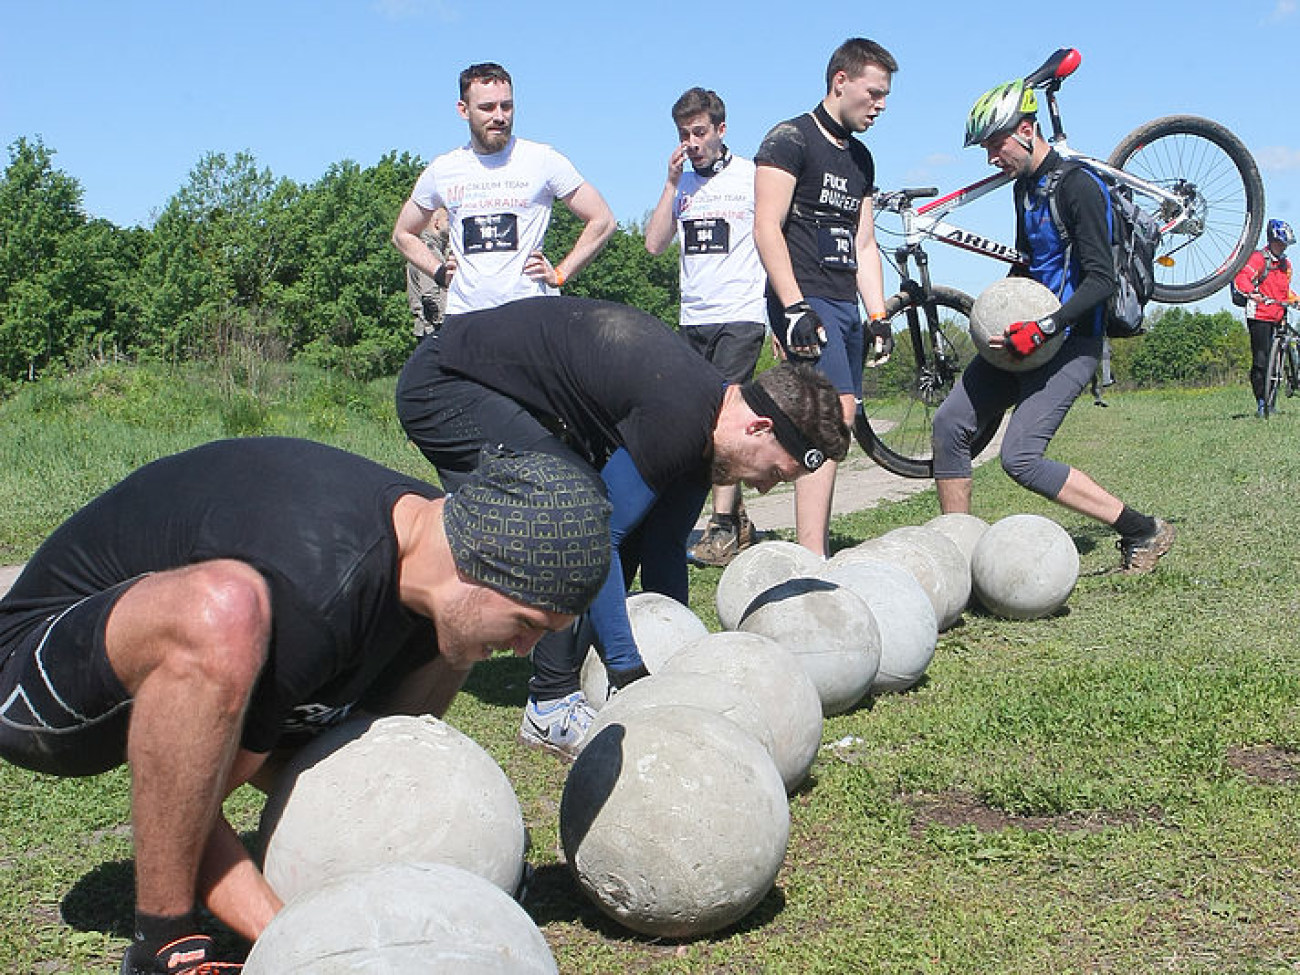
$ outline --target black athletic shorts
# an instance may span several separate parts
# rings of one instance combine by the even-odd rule
[[[105,633],[109,614],[121,596],[140,576],[54,611],[44,610],[13,630],[17,635],[0,647],[0,758],[28,769],[63,776],[97,775],[124,763],[131,699],[112,669],[106,654]]]
[[[766,325],[754,322],[728,322],[724,323],[683,326],[679,332],[694,349],[715,366],[729,383],[739,385],[752,380],[766,334]]]

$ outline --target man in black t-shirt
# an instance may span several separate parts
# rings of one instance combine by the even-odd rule
[[[571,625],[609,574],[609,505],[592,475],[549,455],[491,455],[452,499],[425,483],[342,451],[306,441],[270,438],[213,443],[148,464],[81,509],[45,541],[0,604],[0,756],[18,765],[59,776],[91,775],[127,763],[131,770],[137,901],[136,935],[121,968],[125,974],[196,971],[212,961],[211,940],[198,934],[194,912],[199,901],[239,935],[253,941],[281,906],[220,811],[223,798],[262,771],[273,748],[360,709],[380,713],[443,713],[474,662],[502,649],[525,655],[542,634]]]
[[[781,366],[744,385],[728,385],[716,368],[662,322],[633,308],[609,302],[559,297],[528,299],[448,319],[436,343],[424,343],[409,360],[397,383],[397,410],[405,431],[437,468],[444,486],[454,492],[474,468],[483,445],[502,444],[512,449],[554,452],[599,472],[609,491],[614,560],[607,583],[591,607],[590,622],[615,689],[646,673],[626,616],[625,593],[639,563],[642,588],[688,603],[686,543],[712,484],[748,484],[761,492],[817,469],[825,459],[842,459],[850,439],[833,386],[808,366]],[[584,633],[550,636],[535,649],[529,701],[521,722],[520,741],[571,758],[579,752],[592,712],[579,687],[579,673],[588,642]]]
[[[852,37],[832,54],[826,73],[826,95],[813,111],[778,124],[768,133],[756,154],[754,238],[768,278],[768,317],[781,353],[788,360],[814,362],[838,390],[846,423],[852,424],[862,388],[862,371],[869,341],[882,364],[894,342],[885,317],[882,266],[875,237],[872,203],[875,176],[872,155],[853,134],[866,131],[883,111],[897,65],[892,55],[874,41]],[[829,556],[829,526],[837,465],[829,462],[815,475],[795,485],[796,530],[799,543],[824,557]],[[872,324],[866,337],[858,304],[860,296]]]

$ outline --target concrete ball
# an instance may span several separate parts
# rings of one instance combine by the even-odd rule
[[[286,902],[335,878],[387,863],[412,861],[447,863],[476,873],[509,894],[517,888],[523,873],[526,836],[521,810],[511,784],[496,762],[476,743],[446,723],[432,717],[393,716],[376,719],[353,719],[322,735],[301,750],[278,777],[262,813],[259,831],[265,852],[264,873],[273,890]]]
[[[708,934],[740,920],[768,894],[784,859],[789,832],[789,812],[783,783],[769,755],[755,739],[724,718],[700,708],[668,705],[630,714],[592,736],[568,773],[560,808],[560,835],[566,857],[581,887],[604,913],[631,930],[655,937],[695,937]]]
[[[881,643],[880,666],[870,688],[872,693],[899,692],[910,688],[920,680],[933,659],[938,637],[937,620],[928,596],[912,575],[900,567],[881,561],[863,559],[825,567],[818,576],[856,592],[870,607],[879,629]]]
[[[954,512],[940,515],[925,523],[925,527],[938,531],[948,537],[957,544],[967,561],[968,566],[976,544],[990,525],[983,519],[967,513]]]
[[[740,687],[754,702],[771,729],[774,761],[788,792],[793,792],[806,778],[816,757],[822,734],[823,720],[820,697],[812,680],[797,659],[775,641],[757,634],[725,631],[705,636],[669,660],[660,675],[716,676]]]
[[[588,731],[588,736],[594,736],[602,728],[636,711],[668,705],[699,707],[712,712],[731,721],[761,743],[771,756],[775,752],[772,730],[752,697],[739,685],[720,677],[689,673],[661,671],[632,683],[616,694],[600,712]]]
[[[941,628],[946,615],[950,610],[952,598],[946,590],[945,575],[930,553],[907,540],[886,534],[865,541],[855,546],[837,552],[830,561],[832,566],[861,560],[884,561],[904,569],[912,575],[926,592]]]
[[[1023,372],[1042,366],[1052,359],[1063,344],[1064,324],[1055,336],[1048,338],[1042,345],[1027,356],[1021,357],[1004,348],[994,349],[989,346],[990,336],[1001,336],[1010,325],[1018,321],[1038,320],[1056,313],[1061,303],[1050,290],[1038,282],[1026,277],[1008,277],[1000,279],[987,287],[976,299],[970,312],[970,334],[979,354],[991,364],[1006,371]]]
[[[545,939],[527,913],[505,893],[476,874],[446,864],[396,863],[341,877],[302,893],[277,914],[253,946],[243,970],[248,975],[379,975],[459,975],[468,971],[487,975],[554,975],[559,971]]]
[[[756,597],[769,588],[797,576],[806,576],[816,571],[824,560],[814,552],[795,543],[782,540],[769,540],[752,546],[740,552],[724,570],[719,580],[716,592],[716,603],[720,625],[727,630],[736,630],[747,609]]]
[[[880,659],[880,634],[870,606],[856,593],[830,582],[811,577],[800,577],[773,587],[762,594],[751,606],[739,627],[742,632],[756,633],[775,640],[796,656],[817,688],[824,715],[834,715],[849,710],[865,696],[878,670]]]
[[[971,582],[969,561],[955,542],[946,535],[929,528],[918,526],[904,526],[891,531],[886,535],[914,544],[931,556],[943,577],[942,591],[946,601],[939,616],[940,630],[948,630],[958,621],[969,602],[971,591]]]
[[[1067,531],[1049,518],[1031,514],[1017,514],[1002,519],[990,526],[976,546],[971,562],[973,587],[976,598],[993,614],[1011,619],[1035,619],[1050,615],[1064,606],[1078,579],[1080,564],[1077,548]]]
[[[686,606],[668,596],[651,592],[640,592],[628,597],[626,603],[628,616],[634,638],[647,670],[654,674],[666,661],[683,647],[705,635],[708,631],[704,623]],[[609,695],[609,683],[606,668],[593,646],[588,650],[580,674],[581,687],[590,705],[597,711],[602,707]]]

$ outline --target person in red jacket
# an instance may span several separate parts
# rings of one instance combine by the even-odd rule
[[[1234,289],[1246,297],[1245,316],[1252,350],[1251,384],[1257,403],[1257,417],[1266,417],[1265,378],[1274,325],[1285,317],[1286,307],[1296,303],[1297,297],[1291,290],[1292,266],[1284,252],[1296,239],[1292,228],[1283,220],[1273,219],[1268,222],[1266,246],[1252,254],[1233,281]]]

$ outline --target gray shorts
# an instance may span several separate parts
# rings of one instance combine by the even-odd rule
[[[0,650],[0,758],[28,769],[63,776],[95,775],[125,763],[131,698],[118,679],[107,658],[105,634],[108,616],[124,592],[141,577],[136,577],[97,594],[75,600],[60,608],[45,608],[31,615],[27,623],[10,619],[15,635]]]

